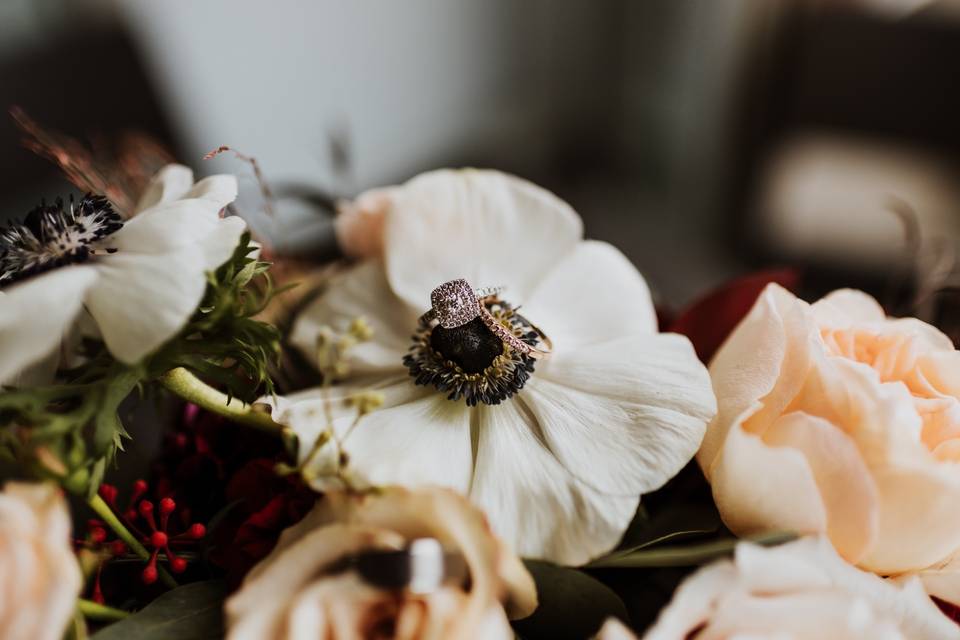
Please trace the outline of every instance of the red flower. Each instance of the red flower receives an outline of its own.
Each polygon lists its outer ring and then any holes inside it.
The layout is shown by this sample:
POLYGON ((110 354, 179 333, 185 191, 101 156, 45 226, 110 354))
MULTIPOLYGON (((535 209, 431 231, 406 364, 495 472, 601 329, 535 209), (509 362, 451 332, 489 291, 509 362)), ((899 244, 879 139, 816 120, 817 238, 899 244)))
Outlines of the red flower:
POLYGON ((275 460, 261 458, 248 462, 231 477, 226 489, 227 504, 235 504, 214 532, 215 545, 210 556, 212 562, 226 570, 228 583, 238 584, 246 573, 260 560, 272 551, 282 531, 302 519, 313 505, 317 495, 302 483, 297 476, 281 477, 274 472, 275 460))
POLYGON ((756 300, 767 284, 774 282, 794 292, 799 284, 801 277, 799 270, 788 268, 784 269, 757 271, 735 279, 712 291, 689 306, 667 325, 667 331, 683 334, 690 339, 701 361, 708 363, 727 337, 752 307, 756 300))

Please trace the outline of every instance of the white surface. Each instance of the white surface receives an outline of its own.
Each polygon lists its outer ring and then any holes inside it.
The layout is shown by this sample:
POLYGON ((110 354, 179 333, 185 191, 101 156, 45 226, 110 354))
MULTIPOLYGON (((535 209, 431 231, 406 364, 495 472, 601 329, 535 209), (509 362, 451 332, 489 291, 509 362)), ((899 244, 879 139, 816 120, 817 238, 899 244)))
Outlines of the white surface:
MULTIPOLYGON (((176 127, 196 158, 223 143, 257 156, 268 175, 330 184, 337 181, 328 161, 328 135, 331 130, 350 132, 354 172, 350 190, 396 181, 400 172, 428 166, 455 153, 477 152, 508 143, 521 155, 542 148, 551 124, 544 114, 557 75, 551 70, 569 60, 570 54, 554 55, 550 42, 553 17, 546 3, 497 0, 474 2, 336 0, 255 2, 231 0, 126 0, 120 4, 152 67, 176 127)), ((574 33, 565 43, 575 49, 579 39, 596 36, 574 33)), ((563 13, 582 12, 588 4, 579 2, 563 13)))

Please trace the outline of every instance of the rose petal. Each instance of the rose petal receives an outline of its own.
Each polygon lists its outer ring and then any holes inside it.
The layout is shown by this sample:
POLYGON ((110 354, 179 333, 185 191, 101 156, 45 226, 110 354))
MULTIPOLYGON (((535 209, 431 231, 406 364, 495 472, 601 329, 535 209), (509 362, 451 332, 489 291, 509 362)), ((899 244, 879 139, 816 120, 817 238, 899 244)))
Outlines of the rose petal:
POLYGON ((738 535, 746 535, 775 530, 815 533, 827 530, 827 512, 810 466, 799 450, 783 447, 771 447, 763 443, 759 437, 746 433, 739 422, 729 430, 725 446, 720 450, 711 467, 711 482, 714 498, 725 524, 738 535))
POLYGON ((825 326, 840 327, 867 323, 882 322, 886 316, 884 310, 874 298, 863 292, 851 289, 841 289, 832 292, 811 306, 811 310, 817 322, 825 326))
POLYGON ((838 551, 849 561, 856 563, 879 537, 879 498, 876 486, 855 442, 841 430, 826 420, 795 411, 782 417, 763 434, 765 444, 776 447, 789 447, 803 454, 819 490, 826 513, 827 532, 838 551))
POLYGON ((800 273, 793 268, 752 272, 737 278, 704 296, 685 309, 669 326, 668 331, 688 336, 702 361, 709 362, 725 340, 752 308, 762 292, 771 282, 776 283, 789 290, 795 290, 800 280, 800 273))
POLYGON ((392 199, 397 189, 396 186, 368 190, 352 201, 338 203, 336 216, 333 222, 334 230, 338 244, 346 256, 360 259, 381 257, 383 253, 385 218, 392 204, 392 199))
POLYGON ((335 494, 332 499, 321 501, 309 517, 308 523, 302 526, 319 526, 326 522, 352 522, 397 532, 409 539, 426 536, 438 538, 445 544, 461 551, 471 570, 472 589, 493 594, 498 593, 497 583, 504 582, 508 589, 506 606, 511 618, 520 618, 532 614, 537 605, 536 590, 532 578, 519 560, 492 535, 484 513, 471 506, 460 494, 444 489, 430 488, 414 491, 396 487, 383 489, 379 495, 344 499, 346 494, 335 494))
POLYGON ((412 307, 427 309, 431 291, 443 282, 464 277, 475 287, 508 286, 510 300, 525 301, 555 264, 574 249, 582 234, 582 224, 576 213, 556 196, 524 180, 495 171, 465 169, 436 171, 420 175, 398 189, 387 217, 385 237, 385 254, 388 276, 392 289, 412 307))
POLYGON ((683 640, 696 630, 698 638, 767 637, 773 633, 792 638, 904 638, 928 640, 960 637, 960 629, 940 613, 914 581, 899 585, 853 567, 840 558, 825 538, 806 538, 773 548, 764 548, 744 542, 737 546, 734 560, 719 561, 696 572, 683 582, 644 640, 683 640))
POLYGON ((754 307, 722 346, 710 365, 710 373, 718 403, 718 414, 709 426, 697 458, 707 478, 711 479, 716 460, 733 424, 750 419, 750 426, 760 430, 779 416, 802 386, 811 365, 811 351, 819 338, 804 303, 776 284, 771 284, 764 290, 754 307))
POLYGON ((960 482, 953 462, 937 463, 932 457, 926 464, 914 464, 892 461, 886 466, 874 466, 873 471, 880 497, 880 537, 875 546, 861 561, 860 565, 882 574, 892 574, 930 565, 952 555, 957 549, 957 533, 960 529, 960 482))
POLYGON ((929 594, 954 605, 960 606, 960 555, 955 555, 950 559, 919 571, 905 574, 897 580, 910 580, 915 576, 919 578, 925 590, 929 594))

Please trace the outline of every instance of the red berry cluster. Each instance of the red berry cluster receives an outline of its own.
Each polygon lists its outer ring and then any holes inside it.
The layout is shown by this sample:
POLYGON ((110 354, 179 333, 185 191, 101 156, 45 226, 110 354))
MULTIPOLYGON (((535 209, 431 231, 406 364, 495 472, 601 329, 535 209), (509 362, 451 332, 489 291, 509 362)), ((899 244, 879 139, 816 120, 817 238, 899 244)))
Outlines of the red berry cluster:
MULTIPOLYGON (((156 582, 158 575, 157 563, 162 550, 171 572, 180 573, 186 570, 188 563, 186 559, 174 553, 172 546, 185 546, 196 542, 204 538, 206 534, 205 525, 198 523, 189 524, 185 530, 176 535, 171 535, 168 530, 171 515, 177 510, 177 504, 171 497, 165 497, 156 502, 143 498, 149 490, 148 484, 143 480, 137 480, 133 485, 127 507, 121 511, 117 505, 118 490, 114 485, 102 484, 98 492, 103 499, 120 518, 133 535, 141 541, 151 551, 151 555, 141 575, 143 582, 148 585, 156 582), (155 511, 159 511, 159 521, 155 516, 155 511)), ((107 531, 101 525, 99 537, 105 540, 107 531)))

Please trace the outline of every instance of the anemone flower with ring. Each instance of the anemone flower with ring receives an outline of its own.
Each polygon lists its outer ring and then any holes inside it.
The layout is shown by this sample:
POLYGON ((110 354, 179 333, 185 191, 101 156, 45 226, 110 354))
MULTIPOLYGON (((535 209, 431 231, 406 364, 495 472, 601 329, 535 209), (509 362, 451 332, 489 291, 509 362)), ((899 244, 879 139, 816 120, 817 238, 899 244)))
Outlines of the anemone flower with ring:
POLYGON ((328 326, 340 331, 355 317, 366 317, 375 336, 348 351, 348 376, 329 394, 312 390, 277 400, 273 417, 298 432, 303 456, 326 428, 325 414, 330 410, 354 480, 376 485, 447 485, 467 495, 485 511, 495 531, 522 555, 578 565, 615 546, 635 513, 640 495, 660 487, 692 458, 716 409, 709 378, 686 337, 659 333, 647 284, 627 259, 609 244, 582 240, 582 221, 566 203, 531 183, 495 171, 446 170, 425 174, 388 193, 382 257, 369 259, 340 275, 296 321, 290 340, 308 356, 314 355, 318 337, 328 326), (429 306, 432 289, 459 277, 478 287, 506 285, 503 296, 483 299, 488 313, 505 329, 534 348, 542 342, 535 325, 553 341, 551 357, 536 361, 496 337, 480 318, 449 330, 418 319, 429 306), (354 418, 341 401, 367 388, 382 392, 384 406, 366 415, 350 430, 354 418))
POLYGON ((154 177, 128 221, 115 212, 105 198, 89 195, 78 202, 43 204, 29 213, 22 224, 12 224, 0 232, 0 349, 5 354, 0 367, 0 383, 16 383, 21 372, 54 354, 84 312, 89 312, 110 352, 120 361, 131 365, 155 350, 181 330, 200 303, 207 284, 206 274, 230 259, 246 226, 238 217, 221 218, 220 211, 237 196, 236 178, 219 174, 194 183, 191 170, 181 165, 168 165, 154 177))

